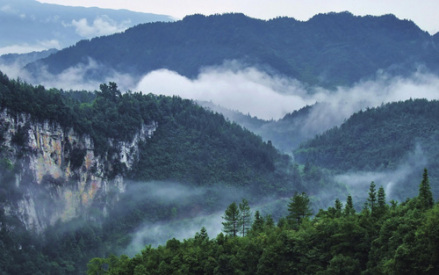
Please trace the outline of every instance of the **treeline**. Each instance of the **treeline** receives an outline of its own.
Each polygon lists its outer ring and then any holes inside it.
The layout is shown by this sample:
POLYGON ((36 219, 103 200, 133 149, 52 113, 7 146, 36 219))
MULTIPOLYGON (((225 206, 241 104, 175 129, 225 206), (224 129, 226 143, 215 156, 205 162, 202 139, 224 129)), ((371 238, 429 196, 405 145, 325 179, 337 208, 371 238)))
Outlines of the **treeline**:
MULTIPOLYGON (((273 188, 278 190, 292 187, 285 172, 289 162, 288 157, 280 154, 271 144, 263 142, 261 138, 235 124, 231 123, 221 115, 207 111, 193 102, 176 97, 157 96, 152 94, 145 95, 139 92, 130 92, 122 93, 118 88, 116 83, 102 84, 99 91, 92 92, 80 91, 65 91, 54 89, 47 90, 42 86, 33 86, 18 80, 11 80, 0 72, 0 108, 15 116, 29 113, 33 121, 47 121, 59 124, 67 129, 71 127, 77 132, 91 137, 97 154, 105 156, 116 150, 118 141, 131 141, 142 125, 157 122, 159 127, 151 139, 140 144, 140 154, 135 166, 131 171, 126 171, 125 167, 116 159, 112 166, 118 171, 112 171, 112 174, 121 173, 132 180, 173 180, 198 185, 208 185, 220 183, 245 186, 252 184, 253 189, 273 188), (115 145, 110 145, 111 139, 115 145)), ((17 140, 27 140, 23 135, 17 140)))
MULTIPOLYGON (((280 154, 271 144, 262 142, 261 138, 226 120, 222 115, 207 111, 190 100, 130 92, 121 93, 115 83, 102 84, 96 92, 76 91, 65 91, 30 85, 20 80, 12 80, 0 72, 0 109, 18 118, 21 114, 30 114, 31 121, 56 123, 67 129, 73 128, 78 133, 91 136, 97 154, 109 154, 118 148, 110 145, 109 139, 114 139, 113 145, 120 141, 129 141, 144 123, 158 122, 158 127, 151 138, 139 144, 140 150, 138 159, 130 172, 115 159, 112 160, 113 173, 122 173, 127 181, 141 186, 142 182, 155 180, 177 182, 194 189, 198 187, 214 188, 195 201, 164 203, 143 198, 131 199, 133 185, 128 184, 126 193, 120 195, 120 199, 108 213, 107 219, 97 208, 92 207, 76 220, 55 224, 40 235, 26 231, 24 224, 16 218, 9 215, 5 209, 22 199, 30 187, 33 194, 48 195, 43 185, 32 186, 32 176, 29 169, 22 181, 28 183, 17 186, 14 181, 20 165, 14 165, 14 161, 26 156, 26 150, 19 150, 21 155, 12 160, 5 145, 3 135, 8 125, 0 125, 0 247, 2 272, 13 274, 83 274, 90 258, 97 256, 103 257, 124 249, 130 242, 136 228, 146 222, 153 223, 193 217, 201 213, 211 213, 223 208, 221 193, 213 190, 235 188, 247 194, 250 203, 266 196, 289 196, 296 191, 305 191, 312 195, 325 188, 345 192, 345 188, 335 183, 330 173, 311 165, 301 166, 292 164, 288 156, 280 154)), ((25 129, 20 129, 14 137, 14 146, 25 145, 27 138, 25 129)), ((139 196, 150 193, 146 185, 135 191, 139 196)), ((59 182, 60 189, 66 183, 59 182)))
POLYGON ((306 193, 298 193, 291 198, 289 205, 289 215, 279 220, 276 226, 270 216, 262 217, 256 211, 251 228, 242 237, 230 228, 229 218, 232 216, 230 210, 246 209, 243 202, 239 206, 231 204, 225 212, 223 225, 225 234, 221 233, 215 238, 210 238, 204 227, 192 238, 181 241, 172 238, 165 245, 154 248, 148 246, 133 258, 125 256, 110 256, 106 258, 93 258, 88 265, 88 274, 361 274, 436 274, 439 270, 439 203, 434 204, 429 182, 427 169, 425 169, 418 196, 400 203, 393 201, 387 203, 383 187, 376 190, 375 182, 370 184, 367 200, 359 213, 353 207, 352 197, 348 196, 345 205, 337 199, 333 207, 320 211, 311 219, 308 199, 306 193))
POLYGON ((49 57, 28 65, 27 69, 37 73, 43 65, 52 73, 56 74, 76 65, 88 57, 103 65, 93 71, 89 76, 102 79, 111 69, 140 77, 152 71, 165 68, 192 78, 197 77, 202 67, 223 65, 224 60, 237 60, 246 65, 261 68, 269 67, 268 73, 279 73, 311 85, 330 87, 351 85, 365 78, 372 77, 381 68, 391 74, 406 75, 416 71, 418 64, 422 64, 431 69, 437 69, 438 53, 430 35, 417 27, 413 22, 398 19, 393 15, 357 17, 347 12, 316 15, 305 23, 291 18, 277 18, 267 21, 251 18, 241 14, 229 14, 205 16, 201 15, 192 15, 171 23, 158 22, 139 25, 119 34, 80 41, 74 46, 64 49, 49 57))
MULTIPOLYGON (((371 108, 355 113, 340 126, 332 129, 302 144, 294 153, 295 159, 300 162, 309 163, 343 173, 350 171, 390 171, 395 170, 404 165, 411 167, 421 167, 428 164, 432 173, 431 180, 436 183, 439 178, 437 171, 439 171, 439 145, 437 141, 439 137, 439 101, 435 100, 430 101, 425 99, 409 100, 385 104, 375 108, 371 108)), ((397 197, 402 200, 407 197, 414 197, 416 193, 408 193, 412 182, 416 179, 416 173, 408 175, 406 180, 398 183, 397 197)), ((432 185, 434 195, 439 196, 439 186, 432 185)))

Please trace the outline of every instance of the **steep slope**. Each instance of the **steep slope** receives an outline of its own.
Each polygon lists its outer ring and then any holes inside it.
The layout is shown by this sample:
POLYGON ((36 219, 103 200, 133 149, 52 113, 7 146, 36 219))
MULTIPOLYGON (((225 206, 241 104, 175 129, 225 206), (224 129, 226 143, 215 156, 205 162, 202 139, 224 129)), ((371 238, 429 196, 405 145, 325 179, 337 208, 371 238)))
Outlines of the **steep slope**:
POLYGON ((269 72, 280 73, 312 85, 331 87, 339 85, 349 85, 364 78, 372 77, 380 70, 393 74, 409 74, 423 65, 434 70, 438 68, 439 54, 431 36, 417 27, 413 22, 399 19, 392 15, 376 17, 370 16, 360 17, 346 12, 316 15, 307 22, 301 22, 291 18, 278 18, 267 21, 253 19, 241 14, 229 14, 208 16, 194 15, 172 23, 153 23, 136 26, 120 34, 80 42, 73 46, 27 67, 35 73, 42 65, 46 66, 53 75, 76 65, 86 63, 91 59, 101 64, 93 76, 100 78, 110 69, 140 77, 151 71, 164 68, 175 71, 184 76, 196 77, 202 67, 220 65, 226 60, 237 60, 248 66, 256 66, 269 72))
POLYGON ((307 106, 286 115, 282 118, 278 120, 263 120, 249 115, 245 115, 237 111, 233 111, 213 104, 208 102, 199 102, 200 105, 211 110, 221 113, 228 119, 236 123, 262 137, 266 141, 270 141, 277 149, 286 154, 290 154, 303 142, 315 136, 316 132, 309 128, 309 118, 308 116, 317 105, 307 106))
POLYGON ((16 64, 21 67, 23 67, 29 63, 36 61, 40 59, 45 58, 54 53, 58 51, 55 49, 50 49, 44 51, 25 53, 27 54, 5 54, 0 56, 0 65, 12 65, 16 64))
MULTIPOLYGON (((439 101, 429 101, 420 99, 386 104, 380 107, 364 110, 353 115, 339 127, 334 128, 302 144, 294 153, 296 160, 307 162, 341 172, 372 171, 376 172, 402 169, 404 173, 408 173, 417 166, 419 171, 424 165, 432 171, 431 175, 432 188, 436 196, 439 196, 438 176, 437 171, 439 167, 439 147, 437 142, 439 135, 439 124, 437 119, 439 115, 439 101)), ((402 194, 402 199, 417 189, 412 187, 416 179, 409 175, 405 181, 406 185, 401 185, 398 191, 402 194), (405 187, 411 187, 405 191, 405 187), (407 190, 412 190, 407 194, 407 190)))

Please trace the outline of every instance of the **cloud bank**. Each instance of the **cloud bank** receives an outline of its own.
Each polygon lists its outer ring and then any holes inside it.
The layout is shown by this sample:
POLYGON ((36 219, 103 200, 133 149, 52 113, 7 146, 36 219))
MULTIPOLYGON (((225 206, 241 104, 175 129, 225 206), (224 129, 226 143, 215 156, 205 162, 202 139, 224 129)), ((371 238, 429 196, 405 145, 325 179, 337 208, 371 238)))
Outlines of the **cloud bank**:
POLYGON ((151 72, 142 78, 135 89, 148 93, 156 93, 170 96, 177 95, 183 98, 212 102, 223 107, 268 120, 282 118, 285 114, 317 102, 324 103, 315 108, 309 117, 305 129, 313 132, 332 127, 341 123, 353 113, 368 107, 375 107, 384 103, 415 98, 439 99, 439 78, 433 74, 418 72, 407 78, 393 77, 383 74, 378 75, 372 80, 360 82, 351 87, 340 87, 335 90, 328 90, 321 88, 307 88, 297 80, 288 78, 283 76, 271 75, 255 68, 242 68, 235 62, 226 62, 222 66, 205 68, 201 72, 196 79, 189 79, 174 72, 164 69, 151 72))
POLYGON ((113 34, 119 32, 126 30, 130 26, 131 22, 130 20, 120 22, 120 23, 117 22, 105 15, 99 16, 94 19, 94 21, 89 24, 88 19, 84 18, 77 20, 72 20, 71 24, 65 24, 66 27, 73 26, 77 34, 84 38, 90 38, 100 36, 113 34))

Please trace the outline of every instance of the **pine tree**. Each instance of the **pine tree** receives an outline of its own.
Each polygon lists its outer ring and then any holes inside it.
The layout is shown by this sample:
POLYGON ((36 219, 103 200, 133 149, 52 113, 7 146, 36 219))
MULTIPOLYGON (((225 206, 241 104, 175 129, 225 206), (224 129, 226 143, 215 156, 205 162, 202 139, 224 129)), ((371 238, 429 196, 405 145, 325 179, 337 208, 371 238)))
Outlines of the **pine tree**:
POLYGON ((222 222, 223 226, 223 231, 227 234, 232 236, 236 236, 240 228, 240 212, 236 202, 234 202, 229 205, 225 211, 225 215, 222 218, 226 221, 222 222))
POLYGON ((370 209, 371 212, 373 213, 375 209, 376 205, 376 186, 373 180, 370 185, 369 192, 369 196, 367 202, 368 200, 368 205, 370 209))
POLYGON ((254 221, 252 227, 252 231, 258 232, 262 231, 264 227, 264 222, 265 224, 263 217, 261 216, 259 211, 258 210, 255 212, 254 221))
POLYGON ((341 201, 337 198, 335 201, 335 215, 336 217, 340 217, 342 213, 342 205, 341 201))
POLYGON ((242 236, 245 236, 251 226, 251 216, 252 214, 250 210, 250 207, 247 200, 246 199, 242 199, 242 201, 239 205, 240 215, 240 220, 241 226, 240 230, 242 234, 242 236))
POLYGON ((429 183, 428 172, 426 168, 424 170, 423 177, 422 181, 419 187, 418 204, 418 206, 422 209, 430 209, 433 207, 434 203, 433 197, 429 183))
POLYGON ((344 215, 346 216, 350 216, 354 214, 355 214, 355 210, 353 204, 352 196, 350 195, 348 195, 344 211, 344 215))
POLYGON ((383 187, 381 185, 378 191, 377 207, 378 213, 377 212, 378 216, 379 216, 383 215, 386 211, 387 210, 386 199, 385 191, 383 187))
POLYGON ((288 219, 294 223, 298 225, 300 225, 303 219, 312 215, 312 212, 310 208, 310 200, 308 196, 304 191, 300 194, 296 193, 291 199, 290 203, 288 205, 288 210, 289 212, 288 219))

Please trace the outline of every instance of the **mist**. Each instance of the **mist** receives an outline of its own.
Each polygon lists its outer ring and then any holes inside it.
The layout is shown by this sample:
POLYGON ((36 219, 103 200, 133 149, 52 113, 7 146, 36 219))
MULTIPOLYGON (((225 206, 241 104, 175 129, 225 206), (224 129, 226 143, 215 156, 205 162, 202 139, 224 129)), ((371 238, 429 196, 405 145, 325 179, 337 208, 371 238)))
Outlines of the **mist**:
MULTIPOLYGON (((354 202, 363 204, 367 200, 370 184, 373 180, 376 185, 376 191, 381 186, 384 188, 387 201, 393 200, 401 202, 407 198, 407 194, 411 197, 416 196, 418 191, 418 186, 422 179, 423 169, 428 166, 428 161, 426 157, 421 144, 416 144, 414 151, 408 153, 404 159, 402 159, 395 169, 390 169, 378 172, 370 171, 349 172, 344 174, 335 175, 335 180, 344 184, 347 186, 349 192, 356 201, 354 202)), ((347 198, 339 198, 343 200, 347 198)))
POLYGON ((221 66, 204 68, 196 79, 190 79, 168 70, 160 70, 152 72, 144 76, 134 89, 146 93, 156 93, 170 96, 174 95, 199 101, 208 101, 231 110, 236 110, 265 120, 280 119, 286 114, 315 103, 323 103, 316 106, 307 119, 303 131, 315 134, 340 124, 355 112, 370 107, 377 107, 384 103, 407 100, 413 98, 439 99, 439 93, 438 87, 439 81, 438 76, 425 72, 419 71, 408 77, 393 77, 381 72, 376 75, 373 80, 359 82, 351 87, 339 87, 333 90, 316 87, 308 87, 296 80, 282 76, 269 74, 252 67, 243 67, 236 62, 226 62, 221 66))
POLYGON ((53 74, 48 71, 46 67, 41 67, 36 75, 32 74, 24 68, 25 64, 18 62, 11 64, 7 64, 0 62, 0 70, 11 78, 15 79, 19 78, 33 85, 42 85, 49 89, 50 88, 55 88, 65 90, 82 90, 93 91, 98 90, 101 83, 116 82, 120 90, 124 91, 129 90, 136 85, 136 79, 128 74, 124 74, 108 68, 96 61, 88 57, 87 64, 80 63, 63 71, 58 74, 53 74), (101 75, 101 74, 105 75, 104 80, 96 80, 90 77, 90 75, 101 75))
MULTIPOLYGON (((131 90, 137 92, 160 94, 168 96, 176 95, 190 100, 209 102, 227 109, 241 112, 268 121, 275 122, 288 114, 307 106, 312 105, 311 111, 302 118, 299 124, 290 127, 296 127, 300 137, 299 143, 342 123, 354 113, 365 109, 379 106, 386 103, 411 99, 424 98, 430 100, 439 99, 439 77, 420 67, 418 71, 407 77, 392 76, 382 71, 378 72, 368 80, 361 81, 349 87, 343 86, 331 90, 320 87, 311 87, 294 79, 285 76, 268 73, 259 68, 247 66, 237 61, 225 61, 222 65, 201 68, 199 75, 193 79, 187 78, 173 71, 163 69, 154 71, 140 77, 118 72, 101 64, 90 58, 85 64, 81 63, 54 75, 48 72, 47 68, 42 67, 35 77, 23 69, 24 64, 0 65, 0 69, 11 78, 18 78, 36 85, 43 85, 48 88, 56 88, 66 90, 97 90, 102 82, 116 82, 121 91, 131 90), (96 75, 104 80, 95 80, 96 75)), ((254 130, 264 136, 264 129, 254 130)), ((286 148, 286 152, 291 152, 292 148, 286 148)))

